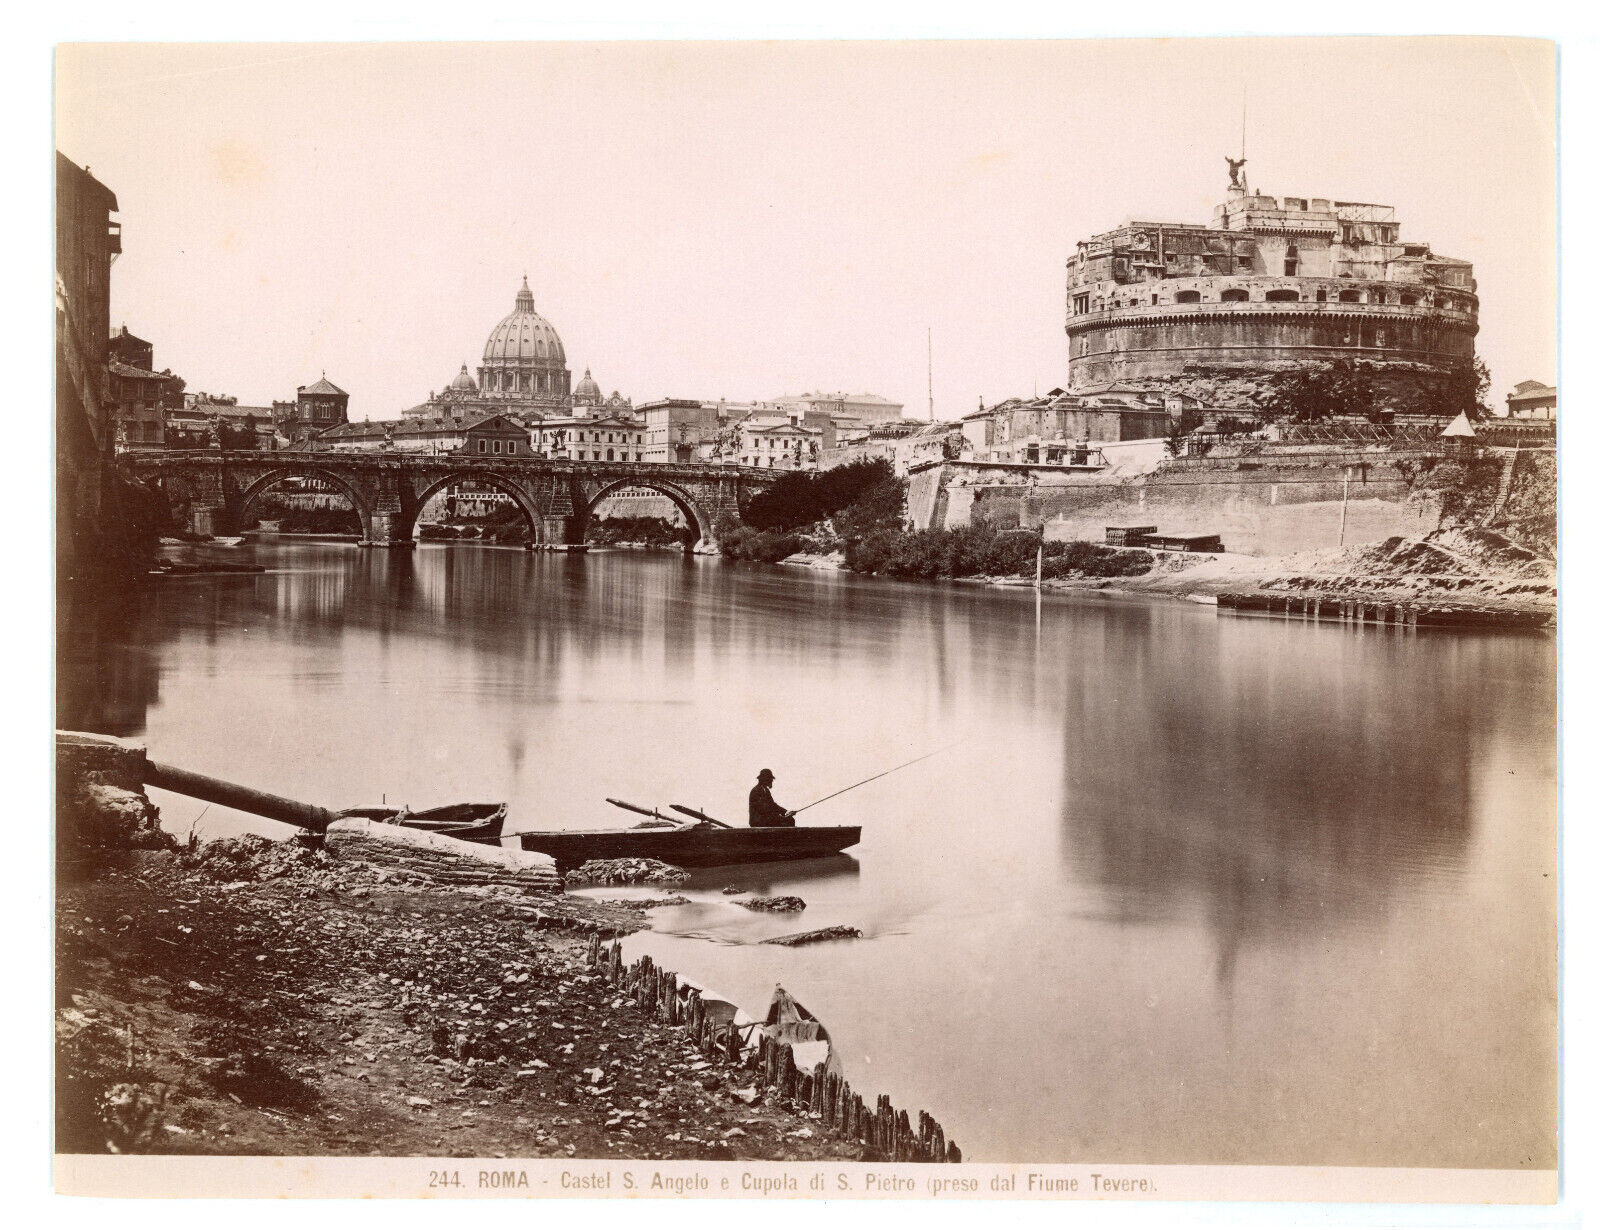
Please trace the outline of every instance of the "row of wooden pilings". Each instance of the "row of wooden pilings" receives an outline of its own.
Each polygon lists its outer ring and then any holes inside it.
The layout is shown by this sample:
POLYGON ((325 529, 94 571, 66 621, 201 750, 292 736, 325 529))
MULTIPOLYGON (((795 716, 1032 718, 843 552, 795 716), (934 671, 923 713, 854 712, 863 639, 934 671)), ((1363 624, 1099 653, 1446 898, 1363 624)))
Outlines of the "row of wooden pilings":
POLYGON ((1217 596, 1218 608, 1344 623, 1390 625, 1400 627, 1437 626, 1533 628, 1543 626, 1549 621, 1549 614, 1534 611, 1432 605, 1357 598, 1334 598, 1311 594, 1225 593, 1217 596))
POLYGON ((681 985, 675 973, 657 966, 648 955, 624 966, 619 935, 604 944, 597 933, 590 936, 587 959, 636 1006, 663 1023, 684 1028, 705 1057, 745 1070, 760 1086, 774 1090, 778 1099, 799 1111, 819 1115, 824 1130, 844 1139, 860 1141, 886 1160, 896 1162, 961 1162, 961 1151, 932 1116, 920 1111, 914 1125, 908 1112, 896 1109, 886 1095, 879 1095, 871 1108, 841 1075, 827 1072, 825 1063, 805 1072, 796 1065, 790 1044, 770 1038, 758 1027, 713 1019, 697 988, 681 985), (756 1033, 756 1046, 747 1046, 746 1030, 756 1033))

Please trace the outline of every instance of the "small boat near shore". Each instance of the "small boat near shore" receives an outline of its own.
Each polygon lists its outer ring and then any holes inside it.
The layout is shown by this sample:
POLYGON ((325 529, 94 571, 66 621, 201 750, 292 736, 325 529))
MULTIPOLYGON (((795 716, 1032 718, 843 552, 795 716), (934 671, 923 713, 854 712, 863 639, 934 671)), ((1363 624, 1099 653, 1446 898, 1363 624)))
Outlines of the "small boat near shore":
POLYGON ((462 803, 415 811, 407 807, 374 806, 345 809, 338 814, 342 818, 366 819, 439 834, 466 841, 496 844, 502 836, 507 810, 506 803, 462 803))
POLYGON ((593 859, 647 858, 681 867, 700 867, 817 858, 839 853, 860 841, 860 826, 734 828, 704 822, 683 826, 523 832, 515 834, 523 849, 550 855, 560 867, 574 867, 593 859))

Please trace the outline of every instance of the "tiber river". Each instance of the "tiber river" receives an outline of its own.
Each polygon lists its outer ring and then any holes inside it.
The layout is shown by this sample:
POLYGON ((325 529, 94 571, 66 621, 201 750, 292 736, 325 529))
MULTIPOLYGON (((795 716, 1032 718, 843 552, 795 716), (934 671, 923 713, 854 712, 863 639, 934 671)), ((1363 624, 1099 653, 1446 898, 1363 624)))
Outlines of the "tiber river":
MULTIPOLYGON (((603 799, 689 804, 739 823, 757 769, 775 770, 777 799, 792 807, 933 748, 954 748, 805 814, 809 822, 861 824, 864 838, 847 859, 697 875, 690 905, 657 911, 654 930, 627 943, 759 1012, 779 980, 829 1026, 855 1087, 934 1114, 973 1160, 1549 1167, 1555 1163, 1555 645, 1550 637, 1369 629, 1229 617, 1198 605, 915 584, 624 551, 569 558, 463 545, 393 553, 329 544, 246 547, 223 555, 270 565, 268 576, 169 582, 144 598, 132 642, 100 646, 98 712, 82 724, 142 737, 160 759, 326 805, 509 799, 512 828, 629 823, 603 799), (803 915, 759 916, 728 902, 725 885, 804 897, 803 915), (866 939, 792 950, 751 941, 837 923, 862 927, 866 939)), ((240 818, 173 795, 159 796, 169 828, 223 834, 240 818)))

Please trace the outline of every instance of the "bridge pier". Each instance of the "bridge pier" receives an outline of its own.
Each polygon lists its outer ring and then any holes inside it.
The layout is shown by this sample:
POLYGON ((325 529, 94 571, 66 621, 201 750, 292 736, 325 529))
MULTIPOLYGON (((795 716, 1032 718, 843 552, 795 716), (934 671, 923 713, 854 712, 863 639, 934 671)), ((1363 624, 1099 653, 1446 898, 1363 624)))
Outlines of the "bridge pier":
POLYGON ((208 466, 195 475, 193 497, 188 507, 188 530, 195 535, 213 537, 229 533, 232 527, 224 491, 222 469, 208 466))
POLYGON ((364 548, 408 549, 416 547, 415 537, 405 535, 404 525, 406 518, 397 510, 383 510, 372 513, 370 520, 370 536, 362 540, 358 545, 364 548))

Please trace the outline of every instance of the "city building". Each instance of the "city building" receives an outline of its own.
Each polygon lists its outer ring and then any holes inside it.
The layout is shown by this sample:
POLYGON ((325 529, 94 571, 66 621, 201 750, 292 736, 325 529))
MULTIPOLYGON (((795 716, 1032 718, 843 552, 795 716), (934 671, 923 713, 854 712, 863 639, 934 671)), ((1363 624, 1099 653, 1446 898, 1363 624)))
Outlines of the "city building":
POLYGON ((1557 387, 1530 380, 1519 383, 1507 397, 1508 414, 1512 419, 1542 421, 1556 419, 1557 399, 1557 387))
POLYGON ((821 429, 801 425, 796 418, 786 418, 774 421, 746 421, 738 424, 735 460, 739 465, 773 469, 799 470, 819 468, 825 434, 821 429))
POLYGON ((964 455, 966 444, 961 423, 944 421, 930 423, 911 420, 902 420, 870 428, 857 428, 839 432, 835 446, 822 451, 819 468, 824 470, 859 462, 876 460, 888 463, 902 477, 913 466, 926 461, 956 459, 964 455))
POLYGON ((293 444, 300 444, 332 427, 348 423, 349 394, 328 380, 325 371, 315 383, 297 388, 294 402, 273 402, 272 412, 279 434, 293 444))
POLYGON ((802 394, 777 397, 770 404, 781 414, 794 416, 811 425, 816 425, 814 419, 825 417, 836 422, 850 422, 869 427, 901 420, 904 405, 871 393, 860 394, 810 392, 802 394))
POLYGON ((650 462, 689 462, 705 459, 704 452, 715 448, 720 434, 739 420, 730 413, 718 411, 719 403, 680 399, 660 399, 642 403, 637 408, 644 425, 643 460, 650 462))
POLYGON ((438 454, 463 454, 477 457, 532 456, 529 430, 508 414, 483 414, 469 419, 452 417, 367 420, 336 425, 310 439, 310 447, 338 452, 370 452, 387 451, 438 454))
POLYGON ((153 371, 154 353, 152 343, 131 334, 124 323, 107 341, 107 396, 114 407, 117 447, 163 447, 166 434, 165 414, 183 407, 185 381, 168 371, 153 371))
POLYGON ((118 515, 111 465, 114 431, 108 420, 106 391, 109 330, 109 279, 111 266, 122 250, 116 195, 94 176, 56 152, 55 398, 57 579, 60 586, 58 616, 66 624, 75 608, 72 596, 78 583, 92 583, 119 558, 127 569, 137 568, 135 553, 126 549, 127 521, 118 515))
POLYGON ((241 405, 235 397, 201 393, 183 395, 182 405, 164 412, 164 444, 171 448, 203 448, 211 446, 268 450, 286 446, 291 442, 278 432, 275 408, 293 403, 276 403, 272 406, 241 405))
POLYGON ((1156 391, 1190 393, 1210 408, 1250 408, 1269 390, 1272 374, 1336 360, 1352 360, 1371 371, 1383 408, 1403 413, 1473 363, 1479 306, 1471 263, 1435 254, 1424 242, 1404 241, 1392 206, 1257 194, 1249 189, 1240 160, 1229 160, 1234 180, 1210 225, 1133 221, 1080 242, 1067 264, 1068 389, 1083 394, 1120 384, 1156 391))
POLYGON ((120 223, 112 217, 119 211, 115 194, 85 169, 56 152, 56 293, 58 440, 67 441, 83 433, 92 451, 109 451, 113 432, 107 411, 106 366, 109 355, 109 270, 122 250, 120 223))
POLYGON ((590 415, 586 409, 578 408, 569 416, 533 419, 530 429, 533 451, 545 457, 582 461, 595 460, 637 462, 645 459, 645 426, 629 413, 590 415))
POLYGON ((959 455, 975 461, 1039 464, 1082 464, 1096 444, 1163 437, 1169 433, 1173 412, 1164 398, 1150 393, 1110 392, 1084 397, 1056 389, 1039 398, 1012 398, 962 417, 961 430, 965 441, 959 455))

